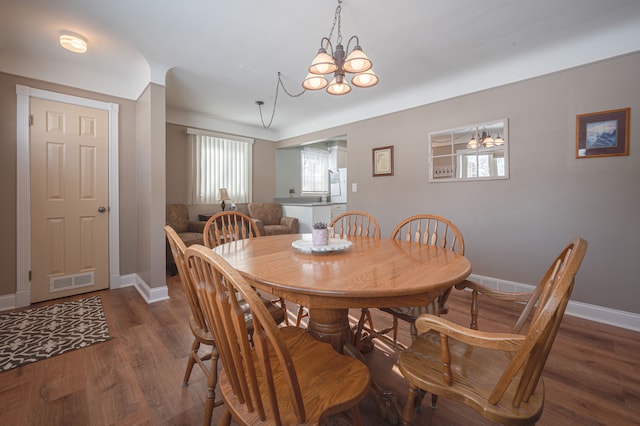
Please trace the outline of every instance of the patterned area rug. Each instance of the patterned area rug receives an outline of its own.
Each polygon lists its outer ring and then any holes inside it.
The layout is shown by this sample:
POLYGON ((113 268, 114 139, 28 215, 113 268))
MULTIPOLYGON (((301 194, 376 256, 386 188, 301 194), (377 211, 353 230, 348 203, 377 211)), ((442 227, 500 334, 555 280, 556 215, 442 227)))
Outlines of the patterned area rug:
POLYGON ((106 319, 104 314, 100 296, 70 301, 38 308, 0 315, 0 371, 4 371, 87 346, 110 339, 106 319))

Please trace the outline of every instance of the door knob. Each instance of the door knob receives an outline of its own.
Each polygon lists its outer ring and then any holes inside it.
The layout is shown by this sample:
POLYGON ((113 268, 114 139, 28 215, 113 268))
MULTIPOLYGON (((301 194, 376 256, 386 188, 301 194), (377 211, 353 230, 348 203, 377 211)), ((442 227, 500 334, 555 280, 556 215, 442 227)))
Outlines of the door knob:
POLYGON ((98 209, 98 212, 103 213, 107 210, 106 209, 104 206, 100 206, 98 209))

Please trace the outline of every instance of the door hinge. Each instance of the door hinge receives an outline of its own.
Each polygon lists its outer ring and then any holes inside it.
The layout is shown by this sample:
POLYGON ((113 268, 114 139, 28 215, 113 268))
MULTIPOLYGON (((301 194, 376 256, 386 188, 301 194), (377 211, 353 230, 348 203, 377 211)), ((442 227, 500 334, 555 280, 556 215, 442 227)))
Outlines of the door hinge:
POLYGON ((34 119, 33 115, 30 115, 29 118, 29 125, 31 126, 33 125, 34 119))
POLYGON ((31 281, 32 279, 32 272, 30 269, 28 276, 28 280, 31 281))

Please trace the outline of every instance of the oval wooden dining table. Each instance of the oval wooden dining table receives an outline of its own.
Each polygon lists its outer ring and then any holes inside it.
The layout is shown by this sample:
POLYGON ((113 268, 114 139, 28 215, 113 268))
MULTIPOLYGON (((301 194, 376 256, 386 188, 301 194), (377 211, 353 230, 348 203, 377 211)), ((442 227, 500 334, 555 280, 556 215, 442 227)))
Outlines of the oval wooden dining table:
POLYGON ((314 337, 332 344, 337 350, 342 351, 343 345, 350 342, 352 334, 349 324, 348 308, 418 306, 426 305, 445 291, 466 278, 471 272, 471 264, 465 257, 447 249, 411 242, 363 237, 343 237, 351 242, 351 246, 343 250, 307 253, 291 246, 294 241, 312 238, 309 234, 286 234, 234 241, 213 248, 258 289, 305 306, 309 309, 309 321, 308 330, 314 337))
MULTIPOLYGON (((411 242, 363 237, 344 237, 352 244, 344 250, 324 252, 305 252, 293 247, 294 241, 311 239, 311 234, 285 234, 234 241, 217 246, 213 250, 222 256, 260 291, 267 292, 305 306, 309 309, 308 333, 321 340, 330 343, 337 350, 364 360, 352 344, 353 334, 350 327, 348 313, 349 308, 420 306, 428 304, 448 289, 464 280, 471 272, 471 264, 465 257, 447 249, 411 242)), ((399 423, 401 409, 396 395, 381 388, 372 374, 370 391, 375 398, 382 417, 394 426, 399 423)))

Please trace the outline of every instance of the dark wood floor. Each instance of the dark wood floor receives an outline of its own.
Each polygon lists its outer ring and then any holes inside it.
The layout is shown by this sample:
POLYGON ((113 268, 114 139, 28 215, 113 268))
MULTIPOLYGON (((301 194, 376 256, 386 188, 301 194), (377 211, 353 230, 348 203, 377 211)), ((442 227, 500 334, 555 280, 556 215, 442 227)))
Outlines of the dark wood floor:
MULTIPOLYGON (((147 305, 132 287, 98 293, 102 298, 112 340, 18 368, 0 373, 0 425, 197 425, 202 423, 206 383, 200 370, 194 369, 189 387, 181 384, 191 339, 187 321, 188 308, 179 279, 168 278, 170 300, 147 305)), ((640 333, 634 332, 566 316, 544 372, 546 391, 545 409, 539 425, 640 425, 640 333)), ((374 351, 364 355, 373 375, 384 388, 397 393, 400 405, 404 402, 406 386, 395 365, 396 353, 378 341, 374 351)), ((416 420, 417 425, 452 425, 489 424, 473 411, 460 404, 440 398, 438 410, 430 410, 426 400, 416 420)), ((505 330, 513 323, 517 311, 481 299, 481 329, 505 330)), ((450 300, 448 318, 464 324, 468 322, 468 294, 455 291, 450 300)), ((366 425, 385 425, 371 396, 367 396, 360 406, 366 425)), ((383 326, 388 319, 373 309, 375 324, 383 326)), ((408 326, 401 323, 401 341, 408 343, 408 326)), ((222 407, 214 409, 214 424, 222 411, 222 407)))

